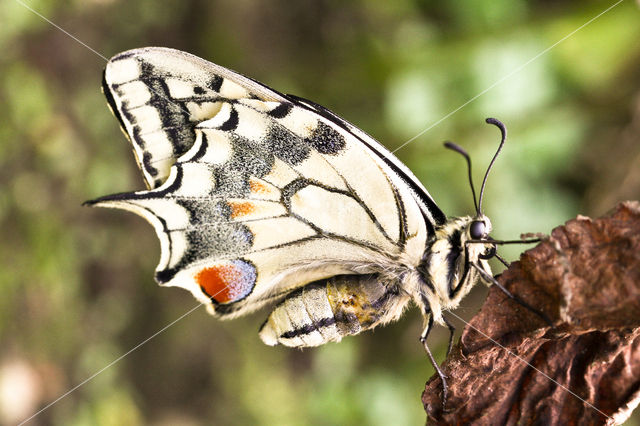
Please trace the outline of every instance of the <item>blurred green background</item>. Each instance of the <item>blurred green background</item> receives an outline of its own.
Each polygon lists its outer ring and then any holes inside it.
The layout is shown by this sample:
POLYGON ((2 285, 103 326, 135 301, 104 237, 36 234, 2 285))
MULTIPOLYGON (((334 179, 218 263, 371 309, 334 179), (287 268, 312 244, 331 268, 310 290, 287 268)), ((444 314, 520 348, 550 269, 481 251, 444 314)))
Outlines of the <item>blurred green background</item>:
MULTIPOLYGON (((442 141, 452 139, 470 150, 478 180, 498 143, 498 131, 482 121, 490 115, 505 121, 511 136, 490 178, 484 206, 498 238, 513 238, 524 232, 546 232, 578 214, 602 215, 621 200, 640 198, 640 15, 637 2, 627 0, 523 68, 519 67, 611 5, 613 1, 429 0, 322 1, 192 0, 154 1, 90 0, 22 0, 106 57, 131 48, 153 45, 182 49, 253 77, 285 93, 293 93, 323 104, 394 149, 506 76, 511 76, 398 151, 448 215, 469 214, 473 208, 463 158, 442 148, 442 141)), ((132 214, 81 207, 82 201, 106 194, 144 188, 131 153, 99 90, 104 60, 12 0, 0 1, 0 362, 0 423, 15 424, 78 384, 192 308, 196 301, 182 289, 159 289, 152 278, 160 250, 151 226, 132 214)), ((424 424, 420 395, 432 370, 418 341, 422 321, 414 309, 400 323, 320 348, 304 351, 263 346, 256 333, 267 312, 228 322, 213 320, 201 307, 32 420, 29 424, 102 425, 168 424, 389 425, 424 424)), ((470 319, 487 290, 479 287, 456 313, 470 319)), ((430 345, 443 360, 447 333, 437 329, 430 345)), ((502 252, 514 260, 522 247, 502 252)))

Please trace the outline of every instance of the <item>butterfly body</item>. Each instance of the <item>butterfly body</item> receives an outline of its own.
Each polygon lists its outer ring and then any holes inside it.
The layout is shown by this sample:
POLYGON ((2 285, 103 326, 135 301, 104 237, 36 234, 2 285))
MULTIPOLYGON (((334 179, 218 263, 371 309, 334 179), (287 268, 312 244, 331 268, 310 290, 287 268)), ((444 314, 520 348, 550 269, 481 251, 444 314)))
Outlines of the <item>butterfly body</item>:
MULTIPOLYGON (((477 281, 476 272, 465 264, 481 255, 485 248, 475 244, 469 245, 465 254, 466 228, 477 218, 471 217, 454 218, 444 226, 436 230, 435 238, 429 241, 420 263, 400 266, 390 258, 386 268, 382 261, 378 266, 380 270, 377 274, 342 275, 309 284, 286 296, 274 309, 260 330, 260 338, 269 345, 282 344, 295 347, 316 346, 329 342, 336 342, 348 335, 355 335, 365 330, 399 319, 410 300, 414 300, 426 316, 443 325, 442 311, 456 308, 477 281)), ((489 270, 486 261, 481 260, 484 267, 489 270)))
POLYGON ((148 190, 102 197, 88 204, 130 210, 152 223, 161 242, 161 257, 155 277, 159 284, 187 288, 215 315, 224 319, 243 315, 271 303, 277 304, 259 333, 265 343, 299 347, 320 345, 397 319, 411 300, 419 307, 426 321, 425 337, 433 321, 443 324, 442 310, 455 308, 481 275, 491 273, 483 254, 493 246, 486 238, 492 226, 484 215, 447 219, 418 179, 396 158, 372 138, 328 110, 302 98, 282 94, 237 73, 180 51, 163 48, 145 48, 122 53, 109 60, 102 86, 111 107, 131 141, 148 190))

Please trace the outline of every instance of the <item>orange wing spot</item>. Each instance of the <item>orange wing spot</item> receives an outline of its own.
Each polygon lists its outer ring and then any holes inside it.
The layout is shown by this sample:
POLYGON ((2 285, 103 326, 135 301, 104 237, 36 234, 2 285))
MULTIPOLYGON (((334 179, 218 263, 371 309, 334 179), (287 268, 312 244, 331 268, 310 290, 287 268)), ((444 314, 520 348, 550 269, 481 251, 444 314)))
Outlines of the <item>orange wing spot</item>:
POLYGON ((250 183, 250 188, 251 192, 261 194, 266 194, 269 192, 269 188, 261 182, 255 180, 251 180, 250 183))
POLYGON ((246 201, 228 201, 227 203, 231 209, 231 218, 235 219, 239 217, 245 216, 254 212, 256 207, 252 202, 246 201))
POLYGON ((247 296, 251 291, 255 283, 255 268, 250 264, 244 261, 237 260, 226 264, 203 268, 196 274, 195 279, 201 288, 210 298, 219 303, 228 303, 240 300, 247 296))

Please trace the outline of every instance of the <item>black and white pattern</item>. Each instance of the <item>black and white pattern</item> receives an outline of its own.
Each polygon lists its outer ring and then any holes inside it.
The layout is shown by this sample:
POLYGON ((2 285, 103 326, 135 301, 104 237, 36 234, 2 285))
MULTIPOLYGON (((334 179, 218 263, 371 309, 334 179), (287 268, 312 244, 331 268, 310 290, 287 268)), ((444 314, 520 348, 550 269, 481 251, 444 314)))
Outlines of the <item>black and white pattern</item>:
POLYGON ((408 169, 375 140, 321 106, 295 96, 284 95, 239 74, 186 53, 166 48, 143 48, 119 54, 110 60, 105 71, 103 88, 112 109, 130 140, 148 190, 102 197, 88 204, 129 210, 149 220, 161 241, 161 256, 155 279, 162 285, 184 287, 209 306, 213 314, 223 316, 243 315, 271 301, 280 301, 261 331, 263 341, 294 346, 315 346, 397 318, 409 300, 414 300, 427 319, 442 323, 441 310, 453 308, 474 284, 478 271, 468 266, 471 261, 489 272, 486 262, 477 257, 486 250, 485 244, 467 244, 470 222, 482 220, 490 231, 489 221, 483 216, 447 220, 424 187, 408 169))

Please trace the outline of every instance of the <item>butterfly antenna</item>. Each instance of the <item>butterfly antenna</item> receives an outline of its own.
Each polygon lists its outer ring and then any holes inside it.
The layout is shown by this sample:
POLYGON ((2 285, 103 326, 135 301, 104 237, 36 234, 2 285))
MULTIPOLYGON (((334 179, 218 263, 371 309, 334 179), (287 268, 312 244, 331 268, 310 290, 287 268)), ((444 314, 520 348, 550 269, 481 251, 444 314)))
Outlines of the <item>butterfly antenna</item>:
POLYGON ((498 120, 494 118, 487 118, 486 121, 487 123, 492 124, 499 128, 501 132, 501 140, 500 144, 485 173, 482 184, 481 188, 478 202, 477 213, 479 214, 481 213, 482 201, 488 175, 494 163, 504 144, 506 140, 507 134, 506 128, 503 123, 498 120))
POLYGON ((444 143, 445 147, 454 151, 462 155, 466 160, 468 168, 468 176, 473 198, 475 208, 477 213, 479 214, 479 208, 478 203, 476 199, 476 194, 472 178, 471 167, 471 160, 467 152, 461 147, 453 142, 448 141, 444 143))

